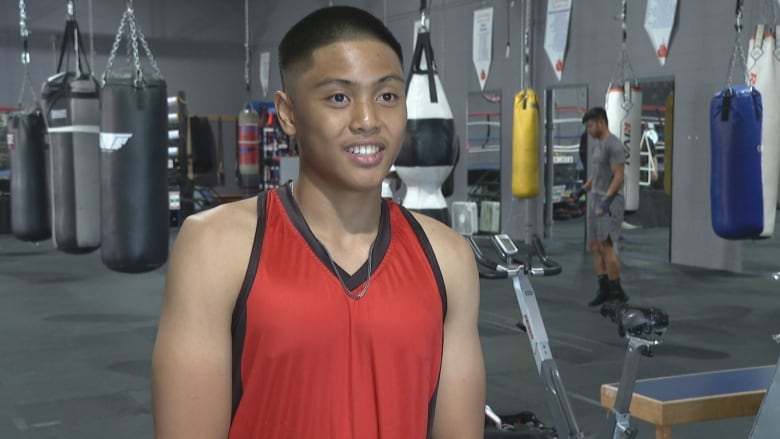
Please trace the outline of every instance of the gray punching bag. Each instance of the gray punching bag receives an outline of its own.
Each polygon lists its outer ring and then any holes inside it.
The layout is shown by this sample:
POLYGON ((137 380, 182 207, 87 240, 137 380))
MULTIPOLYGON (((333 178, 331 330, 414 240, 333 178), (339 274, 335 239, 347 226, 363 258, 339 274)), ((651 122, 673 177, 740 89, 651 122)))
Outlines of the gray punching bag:
POLYGON ((437 219, 449 225, 451 221, 447 204, 442 191, 442 185, 452 171, 457 155, 458 142, 456 138, 452 113, 435 66, 429 32, 423 26, 418 34, 410 72, 407 82, 407 135, 395 164, 396 173, 406 185, 406 194, 402 204, 410 210, 417 211, 437 219))
POLYGON ((42 112, 38 108, 31 110, 19 110, 11 114, 8 126, 8 139, 11 173, 11 229, 14 236, 20 240, 35 242, 51 238, 48 187, 46 168, 46 128, 42 112))
POLYGON ((75 19, 71 13, 67 21, 56 74, 46 80, 42 92, 43 109, 49 135, 51 166, 53 241, 56 248, 67 253, 79 254, 94 251, 100 246, 99 139, 99 85, 91 72, 85 55, 86 51, 75 19), (72 53, 76 59, 76 71, 62 71, 63 61, 69 46, 73 46, 72 53))
MULTIPOLYGON (((103 78, 103 86, 101 91, 100 154, 101 184, 101 259, 108 268, 119 272, 138 273, 153 270, 164 264, 168 256, 169 238, 169 205, 167 179, 168 109, 166 84, 154 63, 154 71, 139 68, 140 61, 136 52, 136 66, 111 69, 112 57, 103 78)), ((136 25, 136 33, 127 38, 139 38, 147 49, 141 30, 136 25)), ((135 20, 129 9, 122 20, 135 20)), ((142 46, 135 41, 133 46, 142 46)))

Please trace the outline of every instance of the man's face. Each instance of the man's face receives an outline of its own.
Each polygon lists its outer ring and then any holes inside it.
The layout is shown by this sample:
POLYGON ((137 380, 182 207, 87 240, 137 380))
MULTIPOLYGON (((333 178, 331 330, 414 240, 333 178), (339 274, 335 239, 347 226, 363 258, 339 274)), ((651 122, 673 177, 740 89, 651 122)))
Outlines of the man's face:
POLYGON ((279 118, 286 133, 297 137, 301 156, 301 171, 313 173, 312 178, 323 183, 339 183, 357 191, 379 186, 399 152, 405 136, 407 118, 405 98, 405 83, 402 66, 395 52, 385 44, 375 40, 341 41, 313 51, 311 64, 292 79, 288 90, 277 95, 277 110, 287 116, 279 118))
POLYGON ((605 124, 604 120, 598 119, 589 119, 586 124, 588 134, 595 138, 599 138, 602 136, 605 124))

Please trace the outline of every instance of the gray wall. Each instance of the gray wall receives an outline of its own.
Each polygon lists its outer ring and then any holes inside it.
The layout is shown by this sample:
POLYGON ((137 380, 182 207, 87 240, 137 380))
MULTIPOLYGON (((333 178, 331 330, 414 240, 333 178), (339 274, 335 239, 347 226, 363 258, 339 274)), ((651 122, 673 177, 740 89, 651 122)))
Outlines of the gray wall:
MULTIPOLYGON (((634 72, 638 78, 673 76, 675 81, 675 118, 671 245, 671 262, 680 264, 737 271, 741 270, 741 243, 718 238, 712 230, 710 216, 709 187, 710 165, 709 104, 712 95, 726 84, 728 62, 734 46, 734 2, 730 0, 679 0, 677 25, 674 31, 666 64, 663 68, 655 57, 652 45, 644 29, 645 0, 630 1, 628 12, 628 48, 634 72)), ((541 41, 537 41, 536 88, 540 90, 549 86, 580 83, 589 85, 590 105, 603 105, 606 90, 617 64, 620 40, 619 1, 591 0, 574 2, 565 71, 561 82, 557 81, 541 47, 541 41)), ((756 10, 746 9, 744 20, 746 34, 757 22, 760 2, 756 2, 756 10)), ((545 7, 537 9, 537 29, 542 33, 545 17, 545 7)), ((747 35, 743 35, 743 48, 747 49, 747 35)), ((735 77, 735 83, 740 81, 741 70, 735 77)))
MULTIPOLYGON (((671 258, 673 263, 737 271, 741 270, 741 244, 716 238, 710 225, 708 108, 711 95, 725 85, 727 65, 733 47, 734 0, 679 0, 678 23, 672 39, 666 66, 660 67, 643 27, 646 0, 631 0, 628 13, 628 45, 634 72, 639 78, 674 76, 676 90, 674 179, 671 258)), ((243 102, 243 1, 135 0, 137 16, 169 85, 169 95, 183 89, 187 95, 192 114, 236 114, 243 102)), ((466 139, 467 92, 480 90, 471 59, 472 11, 483 6, 495 6, 493 62, 485 89, 502 89, 503 184, 502 228, 513 236, 522 237, 531 231, 542 232, 542 197, 529 201, 511 200, 510 187, 512 96, 520 89, 522 64, 523 1, 518 0, 507 13, 508 1, 437 0, 432 2, 432 34, 435 56, 461 139, 466 139), (508 20, 512 50, 509 59, 504 58, 508 20)), ((616 64, 620 39, 619 0, 574 0, 565 72, 561 81, 556 80, 543 50, 546 1, 536 0, 533 18, 534 34, 532 84, 541 97, 549 86, 580 84, 588 85, 591 105, 600 105, 616 64)), ((254 1, 253 6, 253 97, 257 100, 272 100, 272 92, 280 87, 274 50, 285 30, 307 12, 330 3, 364 7, 383 19, 405 47, 407 70, 412 50, 413 22, 418 16, 419 1, 413 0, 318 1, 306 0, 286 2, 254 1), (271 76, 268 96, 262 96, 258 79, 258 53, 271 51, 271 76)), ((64 2, 60 0, 28 0, 28 24, 32 32, 33 81, 37 88, 53 70, 52 37, 60 38, 64 23, 64 2)), ((16 104, 21 77, 20 73, 17 0, 1 0, 0 33, 0 105, 16 104)), ((119 0, 93 0, 95 54, 94 72, 101 74, 126 2, 119 0)), ((466 199, 466 166, 462 161, 456 169, 456 191, 450 201, 466 199)), ((89 1, 77 1, 77 14, 85 39, 89 40, 89 1)), ((757 22, 759 4, 745 14, 746 33, 757 22)))

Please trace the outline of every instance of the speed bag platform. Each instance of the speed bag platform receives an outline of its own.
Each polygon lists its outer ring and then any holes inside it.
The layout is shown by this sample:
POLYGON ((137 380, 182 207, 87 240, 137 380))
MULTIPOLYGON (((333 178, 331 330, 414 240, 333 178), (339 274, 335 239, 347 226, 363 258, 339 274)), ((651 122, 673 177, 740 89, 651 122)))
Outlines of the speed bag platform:
POLYGON ((711 100, 710 115, 711 155, 711 182, 710 187, 712 228, 717 236, 727 239, 745 239, 756 238, 761 234, 764 224, 763 200, 761 166, 761 148, 762 98, 757 89, 749 86, 737 86, 720 90, 711 100))
POLYGON ((150 271, 162 265, 167 260, 169 243, 169 207, 167 177, 167 90, 165 81, 157 78, 151 73, 144 74, 145 80, 136 87, 134 68, 113 69, 106 78, 101 94, 100 150, 101 198, 101 259, 107 267, 118 272, 135 273, 150 271))
POLYGON ((51 166, 53 240, 56 248, 64 252, 78 254, 94 251, 100 246, 100 186, 99 163, 99 86, 96 79, 90 74, 78 75, 72 72, 62 72, 47 79, 42 90, 45 118, 49 135, 51 166))
POLYGON ((51 238, 47 171, 46 166, 46 127, 41 110, 35 108, 30 110, 21 110, 11 113, 9 121, 7 134, 11 173, 10 192, 11 200, 11 231, 16 238, 23 241, 36 242, 51 238))

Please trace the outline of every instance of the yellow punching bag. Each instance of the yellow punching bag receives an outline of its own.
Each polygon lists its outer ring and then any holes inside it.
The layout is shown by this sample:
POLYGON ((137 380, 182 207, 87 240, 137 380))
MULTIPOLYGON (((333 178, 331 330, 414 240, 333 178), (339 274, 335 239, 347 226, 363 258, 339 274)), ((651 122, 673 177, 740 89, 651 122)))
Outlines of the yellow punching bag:
POLYGON ((534 90, 529 88, 519 91, 515 96, 514 101, 512 155, 512 195, 518 198, 529 198, 536 197, 540 190, 539 135, 538 129, 539 121, 539 105, 538 98, 534 90))
POLYGON ((664 171, 663 182, 664 192, 671 197, 672 194, 672 177, 673 155, 673 144, 674 97, 674 93, 672 90, 667 97, 665 103, 664 128, 664 171))

